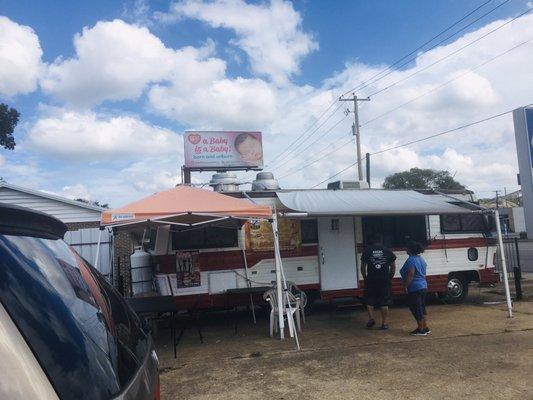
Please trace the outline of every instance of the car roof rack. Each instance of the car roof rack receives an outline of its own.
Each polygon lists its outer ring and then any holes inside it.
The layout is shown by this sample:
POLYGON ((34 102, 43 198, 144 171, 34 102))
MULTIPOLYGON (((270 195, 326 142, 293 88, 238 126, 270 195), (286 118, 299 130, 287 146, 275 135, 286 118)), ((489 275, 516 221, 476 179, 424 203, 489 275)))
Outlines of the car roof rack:
POLYGON ((0 203, 0 234, 23 236, 29 236, 50 239, 62 239, 68 228, 63 222, 56 218, 47 214, 27 208, 5 203, 0 203))

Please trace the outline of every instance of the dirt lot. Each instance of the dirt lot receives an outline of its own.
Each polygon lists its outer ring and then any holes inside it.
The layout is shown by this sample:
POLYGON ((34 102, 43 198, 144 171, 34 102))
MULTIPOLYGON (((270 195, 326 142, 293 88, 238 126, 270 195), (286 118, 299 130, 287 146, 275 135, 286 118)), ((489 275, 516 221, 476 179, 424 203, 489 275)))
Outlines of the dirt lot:
POLYGON ((161 364, 162 399, 457 399, 533 399, 533 279, 529 278, 524 287, 525 301, 515 303, 515 317, 508 320, 504 304, 485 304, 504 299, 499 288, 480 289, 472 288, 468 303, 461 305, 444 305, 435 300, 428 308, 430 326, 433 331, 428 337, 410 337, 407 333, 415 326, 407 308, 401 303, 391 310, 390 331, 368 330, 364 328, 366 317, 361 308, 335 309, 322 309, 309 316, 301 336, 302 351, 294 351, 294 342, 290 340, 281 341, 269 338, 266 316, 262 315, 256 326, 251 323, 247 314, 242 314, 236 335, 225 314, 208 316, 204 329, 205 343, 201 345, 195 330, 188 330, 178 348, 178 359, 173 359, 167 331, 160 332, 158 348, 161 364))

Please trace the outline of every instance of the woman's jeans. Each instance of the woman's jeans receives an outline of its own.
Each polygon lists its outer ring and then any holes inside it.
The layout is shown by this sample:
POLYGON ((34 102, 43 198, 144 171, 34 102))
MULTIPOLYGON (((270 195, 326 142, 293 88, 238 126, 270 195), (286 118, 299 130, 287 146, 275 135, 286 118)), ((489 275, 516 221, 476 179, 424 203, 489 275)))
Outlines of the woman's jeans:
POLYGON ((427 289, 423 289, 408 293, 408 301, 410 310, 414 317, 417 322, 422 320, 426 314, 426 297, 427 289))

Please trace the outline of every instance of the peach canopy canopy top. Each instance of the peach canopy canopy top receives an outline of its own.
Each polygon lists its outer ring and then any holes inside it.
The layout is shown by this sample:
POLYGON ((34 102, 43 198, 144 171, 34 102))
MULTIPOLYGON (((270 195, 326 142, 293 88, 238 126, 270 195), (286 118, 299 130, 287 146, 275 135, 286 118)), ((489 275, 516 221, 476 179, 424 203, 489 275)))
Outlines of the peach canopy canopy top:
POLYGON ((157 193, 119 208, 103 211, 101 218, 101 225, 116 225, 139 222, 149 220, 172 221, 178 223, 190 224, 217 217, 254 218, 272 218, 272 209, 268 206, 255 204, 246 199, 239 199, 212 191, 188 186, 178 186, 171 189, 157 193))

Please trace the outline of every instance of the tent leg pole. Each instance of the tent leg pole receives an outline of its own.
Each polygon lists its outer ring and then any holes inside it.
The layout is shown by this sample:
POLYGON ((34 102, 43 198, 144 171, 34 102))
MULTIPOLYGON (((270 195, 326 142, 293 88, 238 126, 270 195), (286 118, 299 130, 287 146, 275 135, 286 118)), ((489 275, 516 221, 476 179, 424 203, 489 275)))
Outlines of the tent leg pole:
POLYGON ((94 267, 97 271, 98 269, 98 264, 100 252, 101 240, 102 233, 102 229, 100 229, 97 243, 97 247, 96 251, 95 260, 93 264, 94 267))
MULTIPOLYGON (((277 219, 277 211, 274 209, 273 221, 275 254, 277 278, 278 298, 282 298, 281 285, 283 285, 283 293, 286 298, 286 302, 288 309, 287 319, 290 335, 290 336, 295 338, 297 349, 300 350, 298 335, 294 321, 294 314, 295 310, 292 307, 287 289, 286 281, 282 263, 282 259, 279 244, 279 233, 277 219)), ((283 321, 283 308, 280 306, 280 320, 283 321)), ((285 303, 279 302, 281 306, 285 303)))
POLYGON ((287 297, 287 303, 289 310, 289 315, 287 319, 288 321, 289 328, 292 332, 291 337, 294 337, 296 342, 297 350, 300 350, 300 346, 299 342, 298 333, 296 328, 294 319, 294 315, 296 311, 292 306, 290 302, 286 279, 282 263, 281 255, 282 254, 278 253, 279 259, 280 259, 281 269, 280 268, 283 283, 285 296, 287 297))
POLYGON ((278 307, 278 313, 280 333, 280 338, 284 340, 284 315, 283 311, 284 306, 282 290, 281 268, 280 261, 278 257, 279 249, 279 235, 276 212, 273 212, 272 226, 274 237, 275 266, 276 268, 276 279, 278 307))
POLYGON ((506 299, 508 310, 508 317, 511 318, 513 317, 512 309, 512 305, 509 286, 507 271, 507 267, 505 253, 505 249, 503 245, 503 241, 501 229, 499 210, 497 208, 494 213, 496 224, 498 239, 500 250, 502 265, 502 272, 503 276, 506 299))
MULTIPOLYGON (((251 288, 251 281, 249 280, 248 269, 247 261, 246 256, 246 251, 244 248, 242 251, 243 255, 245 271, 245 275, 248 287, 251 288)), ((250 302, 251 308, 254 324, 256 324, 257 323, 256 318, 254 304, 253 300, 253 296, 254 295, 250 294, 250 302)))

